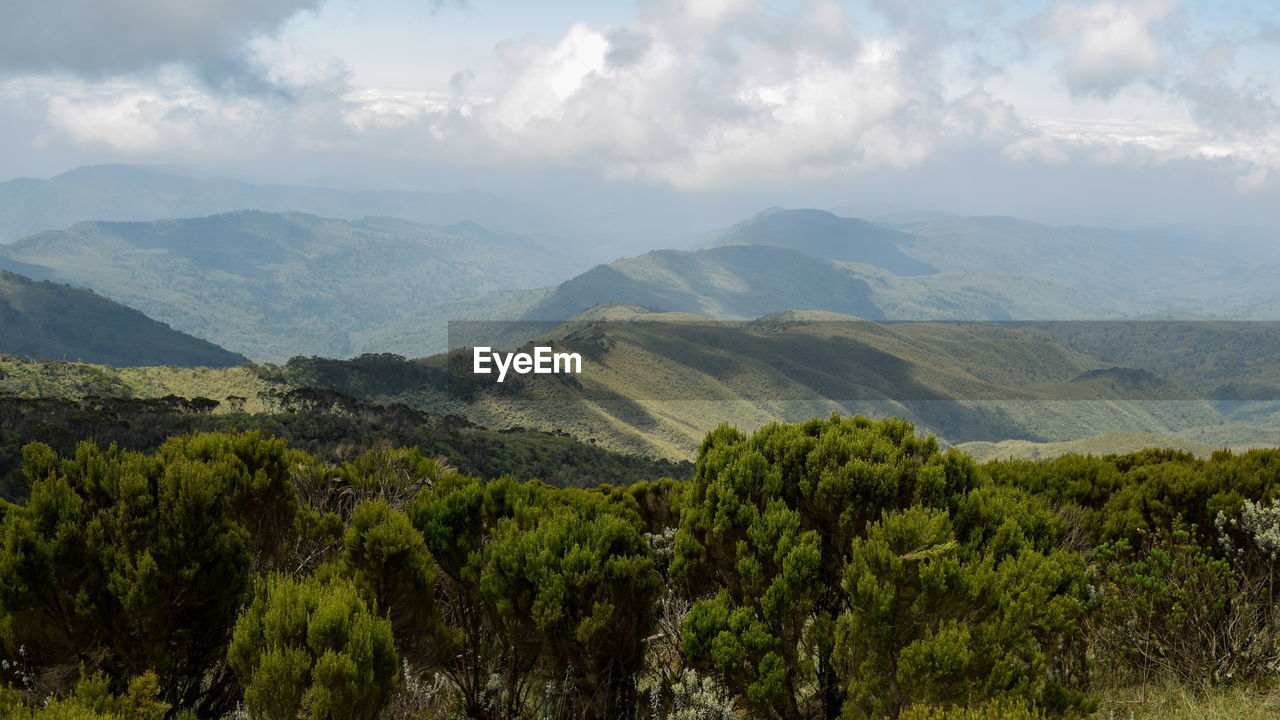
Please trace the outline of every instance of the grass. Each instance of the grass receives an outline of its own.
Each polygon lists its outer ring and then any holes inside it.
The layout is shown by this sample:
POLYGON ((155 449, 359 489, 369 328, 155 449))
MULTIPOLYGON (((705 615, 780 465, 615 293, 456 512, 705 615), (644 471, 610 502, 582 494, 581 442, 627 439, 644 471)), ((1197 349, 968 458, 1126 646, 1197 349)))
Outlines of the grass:
POLYGON ((1135 687, 1115 689, 1103 693, 1103 703, 1093 718, 1097 720, 1256 720, 1280 718, 1280 688, 1260 688, 1244 686, 1212 689, 1201 693, 1181 684, 1147 688, 1135 687))

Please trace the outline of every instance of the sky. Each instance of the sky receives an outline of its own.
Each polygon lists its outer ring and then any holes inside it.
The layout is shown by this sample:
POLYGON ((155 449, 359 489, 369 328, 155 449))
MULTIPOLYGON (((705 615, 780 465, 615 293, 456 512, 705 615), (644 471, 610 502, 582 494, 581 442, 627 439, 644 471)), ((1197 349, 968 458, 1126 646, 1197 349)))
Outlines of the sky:
POLYGON ((110 162, 179 166, 194 172, 264 181, 372 189, 482 189, 565 210, 601 214, 640 206, 709 223, 767 205, 934 210, 1096 224, 1215 223, 1280 227, 1280 3, 1270 0, 676 0, 523 2, 443 0, 48 0, 0 6, 0 178, 53 175, 81 165, 110 162))

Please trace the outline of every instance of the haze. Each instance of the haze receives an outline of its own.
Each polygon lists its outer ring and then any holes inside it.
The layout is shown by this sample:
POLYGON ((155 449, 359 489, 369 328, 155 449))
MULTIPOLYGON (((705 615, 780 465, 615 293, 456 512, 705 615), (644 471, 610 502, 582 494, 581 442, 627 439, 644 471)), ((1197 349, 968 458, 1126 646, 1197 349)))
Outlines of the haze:
POLYGON ((866 2, 767 2, 752 0, 539 3, 319 0, 172 3, 159 0, 56 0, 9 4, 0 13, 0 177, 53 175, 82 165, 112 163, 179 166, 187 172, 256 181, 358 189, 485 190, 624 233, 679 235, 723 225, 770 205, 847 208, 865 216, 914 208, 966 214, 1007 214, 1040 221, 1120 226, 1179 223, 1275 227, 1280 199, 1280 11, 1273 3, 1178 0, 866 2))

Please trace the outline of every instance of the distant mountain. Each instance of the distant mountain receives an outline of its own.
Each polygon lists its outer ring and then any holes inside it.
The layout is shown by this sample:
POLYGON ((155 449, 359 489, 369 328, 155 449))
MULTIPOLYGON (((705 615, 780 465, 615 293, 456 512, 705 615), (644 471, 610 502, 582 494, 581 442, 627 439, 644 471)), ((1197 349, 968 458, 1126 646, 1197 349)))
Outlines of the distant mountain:
POLYGON ((195 177, 151 168, 123 165, 101 165, 78 168, 47 180, 23 178, 0 183, 0 244, 45 231, 63 229, 84 221, 148 221, 171 218, 204 216, 243 210, 293 211, 352 220, 368 216, 390 216, 428 224, 449 225, 469 220, 493 228, 523 233, 565 233, 565 223, 537 209, 485 193, 471 192, 432 193, 381 191, 350 192, 325 188, 253 184, 233 180, 195 177))
POLYGON ((850 314, 870 319, 923 320, 999 320, 1121 316, 1132 307, 1052 283, 1010 276, 947 273, 918 277, 903 277, 878 267, 814 257, 791 249, 753 245, 729 245, 693 252, 663 250, 597 267, 563 283, 527 310, 525 319, 566 319, 601 303, 629 303, 669 312, 686 312, 721 318, 749 318, 784 309, 812 309, 850 314))
POLYGON ((1118 230, 1074 226, 1056 227, 1008 217, 944 217, 896 226, 915 240, 898 246, 911 258, 963 274, 1001 273, 1057 283, 1135 305, 1145 314, 1157 313, 1234 319, 1267 317, 1280 319, 1268 302, 1280 299, 1274 279, 1274 266, 1280 258, 1274 239, 1270 245, 1259 242, 1254 231, 1212 233, 1165 228, 1118 230))
POLYGON ((761 213, 718 234, 711 242, 711 246, 734 245, 763 245, 791 249, 813 257, 871 265, 899 275, 911 276, 932 274, 938 271, 934 266, 907 256, 898 246, 912 244, 914 236, 858 219, 839 217, 827 211, 811 209, 791 210, 776 208, 761 213))
POLYGON ((27 278, 0 269, 0 353, 56 359, 67 359, 118 366, 159 365, 221 367, 232 366, 248 362, 244 356, 227 351, 211 343, 177 331, 138 312, 87 290, 27 278))
POLYGON ((363 334, 416 315, 434 304, 489 292, 546 286, 572 273, 577 261, 552 241, 490 230, 469 222, 442 227, 384 218, 344 221, 302 214, 248 211, 201 218, 130 223, 95 222, 78 224, 67 230, 42 233, 0 248, 0 259, 43 268, 47 276, 95 290, 169 324, 259 360, 282 360, 299 353, 343 357, 358 353, 363 334))

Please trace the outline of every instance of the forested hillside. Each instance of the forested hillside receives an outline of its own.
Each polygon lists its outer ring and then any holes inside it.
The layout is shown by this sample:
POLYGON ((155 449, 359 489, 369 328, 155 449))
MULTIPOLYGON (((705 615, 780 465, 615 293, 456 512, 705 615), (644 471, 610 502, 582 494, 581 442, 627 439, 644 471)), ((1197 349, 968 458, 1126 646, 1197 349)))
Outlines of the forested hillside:
POLYGON ((248 362, 244 356, 227 351, 209 342, 177 331, 138 312, 88 290, 32 279, 0 269, 0 354, 32 355, 55 359, 66 359, 120 366, 159 365, 224 367, 248 362))
POLYGON ((43 233, 0 248, 0 256, 45 268, 56 279, 90 288, 172 326, 260 360, 282 360, 301 353, 340 357, 358 354, 362 335, 404 318, 421 315, 432 304, 492 291, 543 286, 574 273, 577 261, 549 241, 488 230, 470 222, 441 228, 380 217, 351 222, 295 213, 241 212, 203 218, 139 223, 82 223, 68 230, 43 233))

